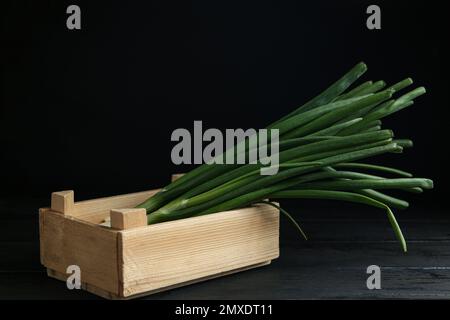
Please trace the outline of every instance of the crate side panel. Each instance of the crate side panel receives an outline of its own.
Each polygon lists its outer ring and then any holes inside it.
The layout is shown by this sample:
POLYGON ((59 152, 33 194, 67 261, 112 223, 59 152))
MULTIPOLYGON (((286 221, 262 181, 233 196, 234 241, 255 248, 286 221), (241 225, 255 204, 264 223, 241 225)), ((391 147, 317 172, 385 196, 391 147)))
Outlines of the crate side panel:
POLYGON ((85 223, 74 218, 50 211, 46 211, 40 213, 40 235, 41 261, 46 267, 61 273, 66 274, 67 267, 70 265, 79 265, 81 272, 81 281, 95 286, 112 293, 118 294, 119 290, 118 264, 117 253, 117 233, 91 224, 85 223))
POLYGON ((142 292, 174 285, 222 273, 271 260, 279 257, 279 211, 267 205, 262 205, 255 207, 164 223, 122 232, 120 238, 122 238, 122 264, 124 297, 142 292))

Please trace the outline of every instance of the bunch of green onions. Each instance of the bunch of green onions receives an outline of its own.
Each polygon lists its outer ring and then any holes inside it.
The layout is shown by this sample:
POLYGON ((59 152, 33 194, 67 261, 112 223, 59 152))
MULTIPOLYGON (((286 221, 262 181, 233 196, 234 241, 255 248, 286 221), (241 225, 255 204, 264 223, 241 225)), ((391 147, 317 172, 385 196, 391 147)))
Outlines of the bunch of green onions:
MULTIPOLYGON (((308 102, 267 127, 267 129, 279 129, 279 172, 270 176, 260 175, 261 164, 204 164, 187 173, 138 206, 147 210, 149 224, 214 213, 243 207, 263 202, 278 208, 291 219, 305 237, 304 233, 291 215, 271 201, 275 199, 296 198, 329 199, 360 203, 379 208, 384 209, 403 250, 407 250, 406 242, 391 208, 403 209, 408 207, 408 202, 384 193, 384 188, 419 193, 434 186, 432 180, 421 178, 413 178, 411 174, 395 168, 365 163, 359 161, 375 156, 387 153, 402 153, 404 149, 412 146, 412 141, 405 139, 395 139, 392 131, 381 128, 382 118, 412 105, 415 98, 425 93, 425 88, 419 87, 401 95, 396 94, 413 83, 412 79, 408 78, 386 88, 385 81, 368 81, 349 89, 368 68, 364 63, 359 63, 322 93, 308 102), (369 170, 372 174, 362 172, 369 170)), ((244 152, 249 153, 248 141, 244 141, 245 145, 244 152)), ((234 152, 237 148, 236 144, 234 148, 225 152, 234 152)))

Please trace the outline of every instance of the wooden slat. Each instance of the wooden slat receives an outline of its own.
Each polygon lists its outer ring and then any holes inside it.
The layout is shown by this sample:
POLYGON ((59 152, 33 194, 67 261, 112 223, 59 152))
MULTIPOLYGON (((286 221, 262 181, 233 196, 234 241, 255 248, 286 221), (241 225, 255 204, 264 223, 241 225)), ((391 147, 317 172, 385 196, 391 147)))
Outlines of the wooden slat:
MULTIPOLYGON (((84 290, 106 299, 115 300, 120 299, 122 298, 118 295, 102 289, 95 286, 89 283, 83 282, 82 280, 81 284, 81 288, 84 290)), ((68 275, 51 269, 47 269, 47 275, 52 278, 63 281, 67 281, 68 275)))
POLYGON ((109 197, 95 199, 91 200, 81 201, 75 203, 75 213, 81 215, 91 214, 100 211, 108 210, 115 208, 131 208, 146 200, 148 198, 159 191, 159 189, 152 190, 109 197))
MULTIPOLYGON (((159 191, 159 189, 149 190, 140 192, 95 199, 75 202, 71 208, 67 210, 65 214, 68 214, 82 220, 93 223, 98 224, 102 223, 105 219, 109 218, 110 210, 116 208, 132 208, 141 203, 151 196, 159 191)), ((59 209, 61 205, 59 205, 61 196, 59 196, 55 203, 58 203, 59 209)), ((53 193, 54 194, 61 194, 61 192, 53 193)), ((59 210, 52 210, 54 211, 63 212, 59 210)), ((72 193, 72 202, 73 200, 73 191, 72 193)), ((52 194, 52 203, 54 202, 52 194)))
POLYGON ((118 232, 119 240, 119 265, 123 280, 124 295, 125 297, 198 279, 240 268, 272 260, 279 256, 279 212, 275 208, 265 205, 255 207, 219 213, 198 217, 151 225, 147 227, 128 230, 118 232))
MULTIPOLYGON (((177 288, 184 286, 193 284, 233 274, 239 272, 245 271, 256 268, 268 265, 270 261, 265 262, 236 269, 206 277, 197 279, 191 281, 180 283, 167 287, 161 288, 154 290, 142 292, 134 295, 125 297, 103 290, 88 283, 81 282, 82 289, 89 292, 104 298, 112 300, 127 300, 146 296, 177 288)), ((66 281, 67 275, 47 268, 47 274, 48 276, 62 281, 66 281)))
POLYGON ((102 228, 96 225, 80 221, 70 216, 66 216, 47 210, 40 210, 40 239, 41 263, 48 268, 60 273, 66 273, 68 265, 78 265, 81 270, 81 280, 94 286, 113 293, 119 294, 119 285, 117 251, 117 233, 113 230, 102 228))

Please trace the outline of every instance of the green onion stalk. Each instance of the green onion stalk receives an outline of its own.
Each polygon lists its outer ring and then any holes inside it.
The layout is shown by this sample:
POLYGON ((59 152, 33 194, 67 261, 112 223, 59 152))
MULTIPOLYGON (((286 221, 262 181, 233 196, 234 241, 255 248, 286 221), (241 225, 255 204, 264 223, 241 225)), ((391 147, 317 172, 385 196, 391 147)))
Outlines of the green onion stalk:
POLYGON ((269 125, 266 129, 278 129, 279 171, 273 175, 260 175, 261 164, 217 164, 217 159, 244 152, 247 157, 253 150, 249 138, 236 144, 214 159, 197 167, 165 187, 137 207, 146 209, 149 224, 215 213, 262 203, 276 207, 291 220, 306 239, 305 234, 293 217, 272 201, 279 199, 327 199, 351 202, 383 209, 403 250, 407 251, 406 241, 391 208, 404 209, 409 206, 407 201, 388 195, 385 191, 394 190, 418 193, 434 187, 431 179, 415 178, 409 173, 396 168, 367 163, 367 159, 388 153, 401 153, 414 144, 408 139, 395 139, 393 131, 381 128, 383 118, 413 105, 414 99, 425 93, 425 87, 419 87, 402 94, 398 93, 413 83, 410 77, 386 88, 385 81, 367 81, 359 85, 353 85, 367 71, 367 66, 361 62, 316 97, 269 125))

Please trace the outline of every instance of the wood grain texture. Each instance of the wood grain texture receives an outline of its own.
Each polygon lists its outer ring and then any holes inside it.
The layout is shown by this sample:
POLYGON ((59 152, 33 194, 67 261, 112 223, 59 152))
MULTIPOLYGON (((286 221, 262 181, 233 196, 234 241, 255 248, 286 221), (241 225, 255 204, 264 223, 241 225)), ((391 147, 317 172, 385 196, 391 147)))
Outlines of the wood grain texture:
POLYGON ((107 218, 109 218, 110 210, 114 208, 132 208, 144 201, 160 190, 158 189, 151 190, 114 196, 74 202, 74 195, 73 191, 67 192, 69 191, 54 192, 52 195, 52 205, 53 211, 61 212, 78 218, 78 219, 97 224, 101 223, 107 218))
POLYGON ((66 190, 68 191, 53 192, 51 196, 51 209, 54 211, 64 214, 73 214, 74 208, 74 191, 72 190, 66 190))
MULTIPOLYGON (((91 284, 84 281, 81 281, 81 288, 84 290, 101 297, 107 299, 113 300, 120 299, 119 295, 103 289, 91 284)), ((52 278, 66 282, 65 281, 67 280, 68 276, 67 274, 63 273, 47 268, 47 275, 52 278)))
MULTIPOLYGON (((173 289, 179 288, 185 286, 213 279, 230 275, 236 273, 268 265, 272 262, 270 260, 265 262, 259 263, 254 265, 250 265, 245 267, 231 270, 226 272, 215 274, 214 275, 196 279, 189 281, 178 283, 174 285, 160 288, 153 290, 141 292, 136 294, 124 297, 123 295, 118 295, 102 289, 82 281, 81 284, 82 289, 96 295, 106 299, 115 300, 127 300, 137 298, 139 298, 173 289)), ((69 277, 65 274, 55 271, 51 269, 47 269, 47 275, 58 280, 65 281, 69 277)))
POLYGON ((279 211, 267 205, 260 205, 255 207, 157 224, 119 232, 119 259, 121 274, 123 281, 123 293, 125 297, 194 280, 269 261, 279 256, 279 211))
POLYGON ((41 263, 48 268, 65 274, 68 266, 73 265, 79 266, 81 270, 81 277, 83 281, 107 291, 117 294, 119 293, 119 282, 117 254, 117 233, 110 229, 102 228, 96 225, 81 221, 75 218, 44 209, 40 211, 40 239, 41 263))
POLYGON ((112 209, 110 212, 110 219, 111 227, 114 229, 122 230, 145 226, 147 225, 147 217, 145 208, 131 208, 129 209, 112 209))

